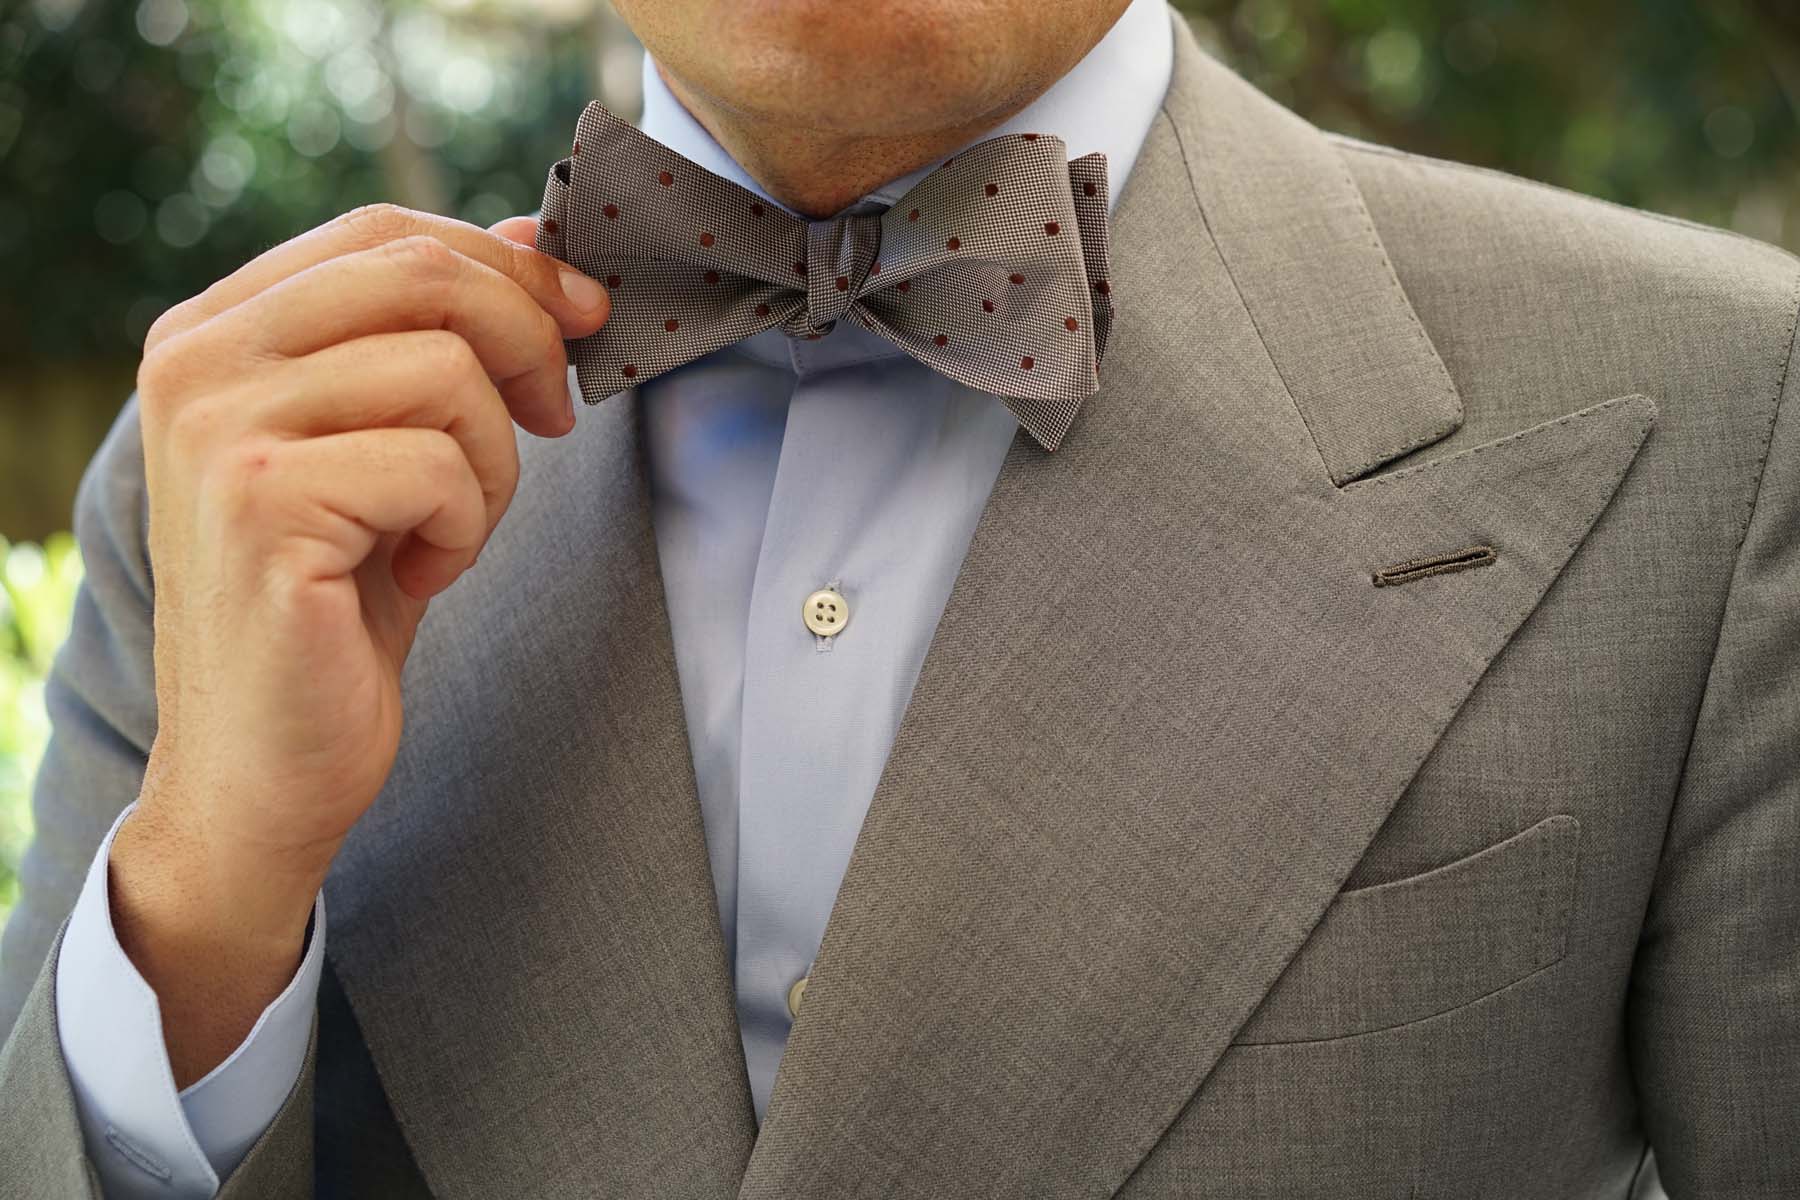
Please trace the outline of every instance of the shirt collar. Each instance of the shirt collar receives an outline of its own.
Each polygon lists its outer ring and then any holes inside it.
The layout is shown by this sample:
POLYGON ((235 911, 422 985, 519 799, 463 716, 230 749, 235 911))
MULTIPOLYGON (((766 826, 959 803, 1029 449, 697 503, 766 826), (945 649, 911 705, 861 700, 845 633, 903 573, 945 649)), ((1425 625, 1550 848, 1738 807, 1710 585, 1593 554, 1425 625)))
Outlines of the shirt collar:
MULTIPOLYGON (((1110 203, 1115 205, 1167 91, 1173 68, 1173 19, 1166 0, 1134 0, 1102 40, 1053 86, 1017 114, 953 151, 1008 133, 1035 132, 1061 137, 1071 160, 1096 151, 1107 155, 1110 203)), ((673 95, 646 52, 642 67, 644 103, 638 126, 645 134, 708 170, 784 208, 734 160, 673 95)), ((816 342, 793 341, 776 328, 736 344, 748 356, 806 373, 903 352, 893 343, 843 323, 831 335, 816 342)), ((890 206, 940 164, 933 162, 868 193, 859 202, 890 206)))

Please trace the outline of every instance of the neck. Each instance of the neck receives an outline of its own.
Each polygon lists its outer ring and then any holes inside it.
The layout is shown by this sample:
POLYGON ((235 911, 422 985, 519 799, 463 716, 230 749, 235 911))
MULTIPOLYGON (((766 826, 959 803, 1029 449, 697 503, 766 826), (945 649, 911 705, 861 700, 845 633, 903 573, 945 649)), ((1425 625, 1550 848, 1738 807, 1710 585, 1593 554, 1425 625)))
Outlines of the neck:
POLYGON ((713 102, 658 64, 657 72, 676 98, 734 160, 772 196, 800 215, 814 219, 830 217, 887 183, 949 155, 1026 107, 1039 93, 1024 96, 1011 103, 945 128, 901 135, 877 134, 862 136, 840 130, 808 128, 759 120, 713 102))

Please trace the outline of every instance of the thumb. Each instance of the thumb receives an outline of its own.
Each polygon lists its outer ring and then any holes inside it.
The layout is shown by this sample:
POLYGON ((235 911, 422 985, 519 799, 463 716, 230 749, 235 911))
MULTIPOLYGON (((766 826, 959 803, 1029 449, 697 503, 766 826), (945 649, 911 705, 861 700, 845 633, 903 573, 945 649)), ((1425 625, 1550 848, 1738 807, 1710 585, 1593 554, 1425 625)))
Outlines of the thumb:
POLYGON ((504 219, 489 227, 489 232, 523 245, 535 248, 538 222, 534 216, 516 216, 504 219))
MULTIPOLYGON (((532 250, 537 251, 536 241, 539 221, 536 217, 522 215, 503 219, 488 227, 488 232, 532 250)), ((610 313, 610 302, 598 311, 599 319, 603 322, 610 313)), ((577 268, 563 267, 564 274, 579 273, 577 268)), ((583 325, 592 325, 592 315, 583 318, 583 325)))

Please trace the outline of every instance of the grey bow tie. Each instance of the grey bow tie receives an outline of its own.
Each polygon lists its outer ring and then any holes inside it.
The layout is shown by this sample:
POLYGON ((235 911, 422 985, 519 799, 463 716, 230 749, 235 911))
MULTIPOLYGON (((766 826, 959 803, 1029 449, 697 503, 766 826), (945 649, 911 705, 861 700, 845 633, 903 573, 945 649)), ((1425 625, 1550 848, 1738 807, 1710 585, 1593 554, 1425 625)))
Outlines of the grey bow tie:
POLYGON ((548 172, 536 246, 605 283, 612 296, 612 315, 601 331, 568 344, 583 396, 589 405, 773 326, 793 337, 821 337, 841 319, 855 320, 949 378, 1000 397, 1037 442, 1053 451, 1066 434, 1082 401, 1094 393, 1112 316, 1107 251, 1107 172, 1104 154, 1068 161, 1060 138, 1035 134, 1007 135, 975 145, 928 174, 885 213, 804 221, 677 154, 593 103, 580 116, 573 152, 548 172))

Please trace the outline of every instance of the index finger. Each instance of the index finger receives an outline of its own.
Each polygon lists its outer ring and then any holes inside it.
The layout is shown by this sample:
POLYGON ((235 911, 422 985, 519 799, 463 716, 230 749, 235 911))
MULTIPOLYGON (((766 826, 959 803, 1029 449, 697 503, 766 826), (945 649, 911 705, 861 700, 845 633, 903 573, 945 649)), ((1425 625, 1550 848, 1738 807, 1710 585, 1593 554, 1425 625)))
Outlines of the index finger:
POLYGON ((356 209, 270 249, 194 297, 167 311, 152 327, 144 342, 146 353, 159 342, 193 328, 282 281, 324 261, 408 237, 427 235, 513 279, 557 322, 568 339, 592 333, 604 323, 608 308, 604 288, 589 276, 530 246, 459 220, 387 204, 375 204, 356 209))

